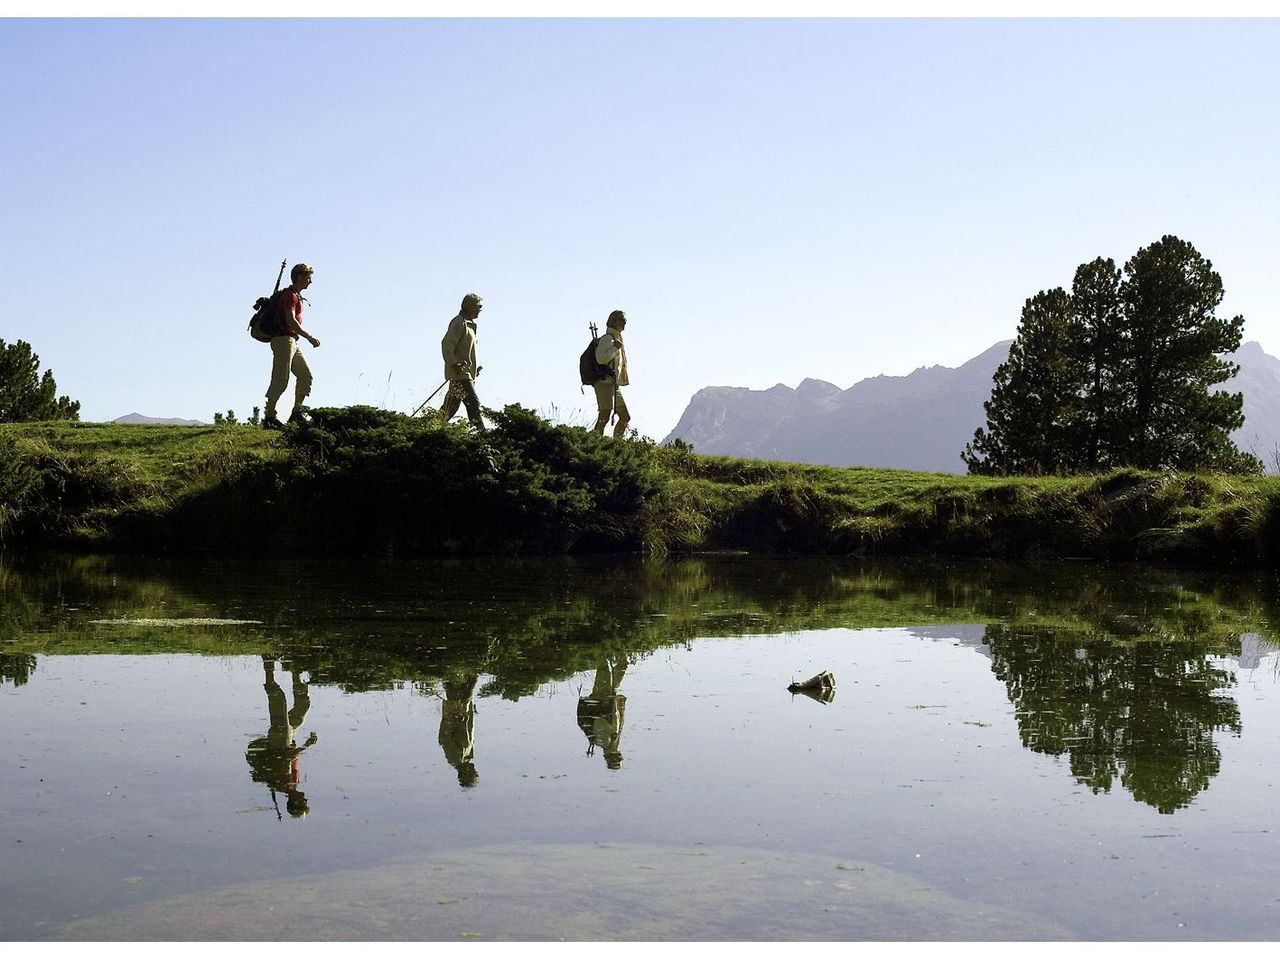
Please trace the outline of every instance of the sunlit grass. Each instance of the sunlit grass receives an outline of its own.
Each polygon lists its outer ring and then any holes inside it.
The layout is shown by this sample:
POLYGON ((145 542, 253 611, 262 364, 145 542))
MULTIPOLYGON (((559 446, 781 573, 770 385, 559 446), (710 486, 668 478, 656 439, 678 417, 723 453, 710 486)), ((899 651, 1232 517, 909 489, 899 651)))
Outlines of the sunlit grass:
MULTIPOLYGON (((404 496, 407 504, 438 496, 451 475, 482 469, 473 480, 459 480, 450 519, 476 501, 466 491, 502 489, 503 503, 530 523, 561 524, 562 532, 544 539, 524 531, 515 548, 536 552, 574 549, 576 529, 595 530, 586 543, 658 553, 730 548, 770 552, 1123 558, 1141 556, 1192 562, 1270 562, 1280 527, 1280 477, 1122 471, 1086 476, 977 477, 864 467, 841 468, 697 454, 686 446, 658 447, 647 441, 625 441, 636 454, 619 460, 612 438, 594 438, 582 427, 550 424, 525 410, 515 418, 519 428, 472 438, 463 427, 354 407, 332 412, 338 433, 291 437, 245 425, 185 426, 55 423, 0 426, 0 488, 1 535, 37 543, 124 544, 142 529, 153 539, 173 534, 172 523, 191 523, 183 508, 211 527, 222 522, 209 511, 229 512, 227 522, 251 507, 274 476, 292 477, 288 501, 318 497, 301 519, 339 515, 365 487, 333 483, 350 464, 376 480, 382 495, 404 496), (605 469, 621 483, 603 514, 573 473, 605 469), (343 489, 344 502, 327 503, 325 490, 343 489), (478 458, 492 460, 496 470, 487 480, 478 458), (579 520, 556 518, 566 509, 579 520)), ((483 553, 498 549, 491 530, 482 544, 451 538, 449 550, 483 553)), ((361 529, 345 530, 343 549, 361 550, 361 529)), ((380 543, 404 539, 405 530, 379 530, 380 543)), ((416 531, 418 550, 430 553, 430 530, 416 531)))

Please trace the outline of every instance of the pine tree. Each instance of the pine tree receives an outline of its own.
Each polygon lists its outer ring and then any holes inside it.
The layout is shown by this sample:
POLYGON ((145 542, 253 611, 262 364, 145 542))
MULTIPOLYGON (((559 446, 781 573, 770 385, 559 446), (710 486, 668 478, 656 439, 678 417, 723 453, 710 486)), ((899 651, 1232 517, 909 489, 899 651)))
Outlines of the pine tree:
POLYGON ((1120 272, 1111 258, 1100 258, 1076 268, 1071 297, 1072 332, 1071 339, 1080 357, 1082 381, 1076 385, 1081 395, 1080 417, 1073 445, 1077 455, 1073 458, 1073 466, 1081 470, 1092 471, 1111 466, 1119 439, 1115 435, 1115 424, 1110 414, 1120 402, 1117 378, 1122 322, 1120 311, 1120 272))
POLYGON ((1061 288, 1041 292, 1026 301, 1016 337, 1007 360, 996 370, 991 398, 984 404, 989 427, 977 430, 973 439, 961 455, 972 473, 1052 473, 1071 466, 1064 458, 1078 442, 1080 363, 1070 341, 1072 330, 1069 295, 1061 288))
POLYGON ((1240 368, 1218 356, 1239 348, 1245 318, 1219 319, 1214 313, 1224 297, 1222 279, 1191 244, 1169 235, 1159 241, 1139 250, 1126 264, 1121 293, 1124 322, 1120 391, 1124 403, 1117 411, 1118 435, 1123 438, 1120 456, 1125 464, 1146 468, 1205 468, 1238 469, 1252 459, 1236 450, 1228 434, 1243 424, 1242 393, 1210 392, 1210 388, 1233 377, 1240 368))
POLYGON ((8 344, 0 338, 0 422, 23 422, 49 420, 78 420, 80 403, 65 396, 58 397, 56 384, 51 371, 46 370, 42 376, 38 376, 40 363, 30 344, 20 340, 13 344, 8 344))
POLYGON ((1224 295, 1221 278, 1189 242, 1167 236, 1140 250, 1118 271, 1111 259, 1098 258, 1077 268, 1070 296, 1058 287, 1027 300, 1009 358, 997 371, 990 400, 985 404, 987 424, 961 454, 972 473, 1061 473, 1133 466, 1148 469, 1215 469, 1236 472, 1259 472, 1262 463, 1236 449, 1228 434, 1243 424, 1242 395, 1213 389, 1238 373, 1238 366, 1220 357, 1239 348, 1245 318, 1220 319, 1214 314, 1224 295))

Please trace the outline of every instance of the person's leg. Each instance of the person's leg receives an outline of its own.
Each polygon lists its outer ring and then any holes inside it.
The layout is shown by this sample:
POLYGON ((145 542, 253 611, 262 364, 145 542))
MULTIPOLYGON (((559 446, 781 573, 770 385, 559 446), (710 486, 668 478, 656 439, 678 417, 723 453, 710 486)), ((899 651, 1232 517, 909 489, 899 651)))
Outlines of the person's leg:
POLYGON ((481 416, 479 400, 472 379, 468 378, 460 381, 463 401, 471 424, 480 430, 484 430, 484 424, 481 416))
POLYGON ((278 735, 286 732, 288 717, 286 696, 276 679, 274 673, 274 662, 264 655, 263 659, 264 673, 264 688, 268 699, 270 731, 269 736, 273 733, 278 735))
POLYGON ((615 389, 613 401, 615 410, 618 416, 613 435, 616 438, 622 438, 630 422, 630 415, 624 398, 620 388, 615 389))
POLYGON ((266 396, 264 415, 264 421, 270 422, 277 419, 277 404, 287 385, 293 356, 296 349, 296 343, 289 336, 273 337, 270 344, 273 357, 272 374, 266 396))
POLYGON ((447 422, 455 415, 459 407, 462 398, 458 388, 459 381, 454 380, 450 380, 440 410, 442 419, 447 422))
POLYGON ((288 720, 291 727, 296 728, 301 727, 310 708, 308 685, 301 680, 297 669, 291 669, 292 692, 294 701, 293 709, 288 712, 288 720))
POLYGON ((295 348, 291 362, 290 368, 295 380, 295 389, 294 410, 290 420, 301 417, 300 409, 311 391, 313 379, 308 363, 302 350, 296 348, 296 341, 295 348))
POLYGON ((593 384, 597 400, 598 416, 594 429, 595 434, 602 436, 606 425, 613 410, 614 396, 616 385, 613 380, 601 380, 593 384))

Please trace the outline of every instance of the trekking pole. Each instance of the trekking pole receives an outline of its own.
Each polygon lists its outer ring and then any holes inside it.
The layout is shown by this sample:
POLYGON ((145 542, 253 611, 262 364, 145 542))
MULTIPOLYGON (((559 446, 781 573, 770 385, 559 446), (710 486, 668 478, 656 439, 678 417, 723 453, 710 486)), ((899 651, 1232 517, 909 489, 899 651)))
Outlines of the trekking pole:
MULTIPOLYGON (((598 338, 598 329, 595 322, 590 322, 589 327, 594 342, 598 338)), ((616 407, 611 409, 610 417, 608 421, 609 426, 613 425, 617 418, 616 407)))
POLYGON ((447 379, 441 383, 431 395, 410 414, 410 417, 416 416, 439 392, 449 381, 447 379))
POLYGON ((273 292, 273 296, 279 292, 284 270, 288 260, 282 260, 281 266, 273 292))
MULTIPOLYGON (((416 416, 439 392, 450 380, 446 379, 436 389, 431 395, 410 414, 410 417, 416 416)), ((484 366, 479 366, 476 372, 477 376, 484 366)))

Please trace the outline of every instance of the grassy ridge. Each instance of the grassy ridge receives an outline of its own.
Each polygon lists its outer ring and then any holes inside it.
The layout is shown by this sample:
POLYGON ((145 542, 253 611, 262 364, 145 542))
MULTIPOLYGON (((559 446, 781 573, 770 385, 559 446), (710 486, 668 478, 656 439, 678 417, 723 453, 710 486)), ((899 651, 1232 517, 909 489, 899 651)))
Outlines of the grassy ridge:
POLYGON ((554 426, 513 405, 493 414, 495 428, 480 437, 464 427, 362 407, 316 410, 314 425, 273 434, 248 426, 183 427, 50 423, 0 426, 0 537, 9 545, 192 551, 204 550, 449 555, 631 551, 661 554, 711 549, 830 554, 1136 558, 1198 562, 1272 563, 1280 557, 1280 478, 1122 471, 1096 476, 1002 478, 957 476, 871 468, 835 468, 697 455, 686 448, 598 438, 582 428, 554 426))

